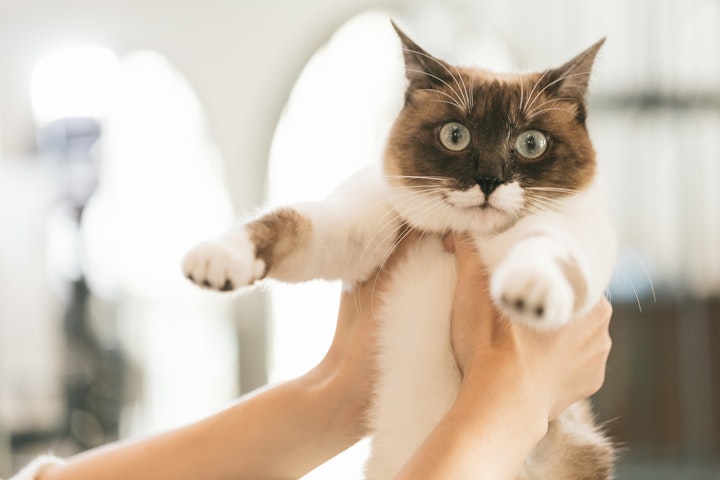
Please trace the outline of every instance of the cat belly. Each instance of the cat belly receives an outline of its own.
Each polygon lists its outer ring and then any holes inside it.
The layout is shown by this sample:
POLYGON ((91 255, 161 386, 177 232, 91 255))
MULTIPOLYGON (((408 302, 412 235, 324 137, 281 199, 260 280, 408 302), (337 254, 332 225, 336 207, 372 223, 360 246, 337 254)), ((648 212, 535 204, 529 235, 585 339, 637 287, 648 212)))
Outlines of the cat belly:
POLYGON ((407 255, 407 259, 398 267, 384 296, 384 305, 379 311, 380 330, 379 337, 379 380, 375 391, 376 399, 369 419, 373 437, 372 453, 366 467, 366 477, 371 480, 392 478, 407 461, 447 411, 457 396, 460 374, 451 348, 450 331, 450 314, 454 288, 457 276, 454 256, 445 252, 439 238, 425 238, 407 255))

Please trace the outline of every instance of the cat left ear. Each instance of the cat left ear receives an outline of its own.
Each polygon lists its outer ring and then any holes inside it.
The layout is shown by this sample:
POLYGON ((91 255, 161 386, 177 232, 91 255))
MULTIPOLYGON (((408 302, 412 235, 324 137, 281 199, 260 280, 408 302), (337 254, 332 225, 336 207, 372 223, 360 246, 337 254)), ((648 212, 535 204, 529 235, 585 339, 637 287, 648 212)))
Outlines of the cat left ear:
POLYGON ((559 98, 567 98, 575 100, 580 107, 579 116, 583 121, 585 116, 586 98, 590 76, 592 72, 593 65, 598 52, 607 38, 604 37, 587 49, 560 67, 546 72, 545 76, 547 81, 546 88, 548 92, 554 92, 559 98))
POLYGON ((393 20, 391 23, 401 41, 405 65, 406 75, 410 83, 408 89, 411 90, 422 88, 430 88, 434 85, 445 84, 452 79, 449 67, 446 63, 429 54, 414 42, 396 25, 393 20))

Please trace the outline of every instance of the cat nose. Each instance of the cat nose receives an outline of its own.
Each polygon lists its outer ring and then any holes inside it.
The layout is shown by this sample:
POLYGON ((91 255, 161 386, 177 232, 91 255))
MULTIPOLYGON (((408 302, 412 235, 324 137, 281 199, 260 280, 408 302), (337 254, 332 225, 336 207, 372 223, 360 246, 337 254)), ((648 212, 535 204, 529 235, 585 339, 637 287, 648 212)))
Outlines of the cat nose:
POLYGON ((475 180, 480 187, 483 193, 488 196, 501 185, 503 181, 496 177, 477 177, 475 180))

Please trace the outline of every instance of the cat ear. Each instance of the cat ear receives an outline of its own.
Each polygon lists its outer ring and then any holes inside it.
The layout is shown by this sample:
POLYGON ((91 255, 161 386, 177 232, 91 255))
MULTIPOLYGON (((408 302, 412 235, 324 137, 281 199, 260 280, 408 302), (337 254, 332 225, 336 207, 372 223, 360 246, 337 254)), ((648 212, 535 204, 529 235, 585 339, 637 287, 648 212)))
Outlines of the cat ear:
POLYGON ((406 76, 410 82, 408 89, 413 90, 420 88, 426 88, 435 85, 447 84, 448 80, 452 79, 449 66, 444 62, 429 54, 414 42, 396 25, 394 21, 391 21, 392 25, 401 41, 405 66, 406 76))
POLYGON ((607 38, 604 37, 587 49, 560 67, 549 71, 545 73, 546 83, 546 91, 553 93, 560 98, 572 99, 576 101, 580 108, 578 115, 582 120, 585 117, 586 99, 589 81, 593 65, 598 52, 607 38))

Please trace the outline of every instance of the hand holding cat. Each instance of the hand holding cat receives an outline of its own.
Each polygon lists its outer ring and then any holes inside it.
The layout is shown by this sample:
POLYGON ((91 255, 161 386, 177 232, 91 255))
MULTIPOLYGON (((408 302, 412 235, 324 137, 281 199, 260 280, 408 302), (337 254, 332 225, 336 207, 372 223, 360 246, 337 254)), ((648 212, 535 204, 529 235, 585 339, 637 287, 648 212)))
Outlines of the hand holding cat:
POLYGON ((475 374, 492 377, 487 380, 516 383, 527 389, 527 399, 533 403, 539 403, 546 409, 549 419, 553 419, 573 403, 594 394, 602 385, 611 344, 608 328, 612 310, 610 303, 603 297, 589 314, 552 330, 541 331, 510 321, 499 314, 489 296, 489 279, 471 240, 465 236, 446 240, 446 246, 453 248, 458 260, 458 278, 452 311, 452 338, 456 359, 465 376, 475 374))

